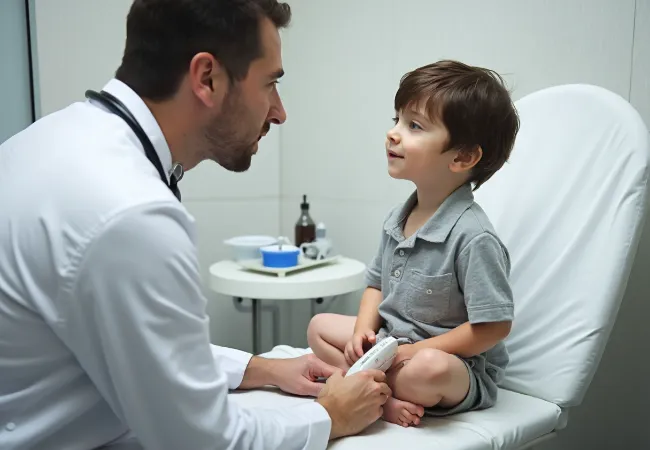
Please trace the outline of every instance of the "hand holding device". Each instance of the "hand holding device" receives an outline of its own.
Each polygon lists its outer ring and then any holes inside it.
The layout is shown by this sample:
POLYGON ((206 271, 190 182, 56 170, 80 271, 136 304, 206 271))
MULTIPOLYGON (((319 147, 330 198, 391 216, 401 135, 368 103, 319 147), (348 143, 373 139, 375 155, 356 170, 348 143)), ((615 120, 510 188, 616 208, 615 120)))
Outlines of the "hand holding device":
POLYGON ((351 377, 342 377, 339 372, 334 373, 328 380, 316 401, 324 407, 330 416, 332 423, 330 438, 334 439, 344 436, 353 435, 358 433, 379 419, 383 413, 383 406, 392 393, 385 380, 386 376, 383 372, 376 370, 368 370, 351 377))
POLYGON ((384 372, 390 368, 397 353, 398 343, 396 339, 389 336, 373 347, 354 363, 347 373, 346 377, 361 371, 376 369, 384 372))

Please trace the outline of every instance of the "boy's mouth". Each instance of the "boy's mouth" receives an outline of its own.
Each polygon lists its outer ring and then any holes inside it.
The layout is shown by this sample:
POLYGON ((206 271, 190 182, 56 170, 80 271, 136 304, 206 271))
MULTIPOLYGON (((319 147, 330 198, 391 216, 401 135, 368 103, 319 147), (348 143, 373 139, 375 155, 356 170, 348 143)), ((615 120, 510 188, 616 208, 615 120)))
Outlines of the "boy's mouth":
POLYGON ((390 150, 387 150, 388 157, 391 158, 397 158, 402 159, 405 158, 401 155, 397 154, 397 153, 390 150))

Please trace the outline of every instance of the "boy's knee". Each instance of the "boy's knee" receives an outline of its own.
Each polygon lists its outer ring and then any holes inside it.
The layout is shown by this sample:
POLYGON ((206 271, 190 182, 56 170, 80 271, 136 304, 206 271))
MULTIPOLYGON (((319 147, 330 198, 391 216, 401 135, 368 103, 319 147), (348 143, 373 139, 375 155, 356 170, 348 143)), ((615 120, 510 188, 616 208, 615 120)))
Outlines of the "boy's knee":
POLYGON ((309 323, 307 331, 307 337, 310 344, 315 341, 322 337, 322 331, 327 321, 327 314, 324 313, 313 316, 309 323))
POLYGON ((418 352, 409 363, 417 365, 417 370, 429 381, 437 383, 445 381, 448 377, 450 372, 450 363, 449 359, 450 355, 443 351, 435 349, 423 349, 418 352))

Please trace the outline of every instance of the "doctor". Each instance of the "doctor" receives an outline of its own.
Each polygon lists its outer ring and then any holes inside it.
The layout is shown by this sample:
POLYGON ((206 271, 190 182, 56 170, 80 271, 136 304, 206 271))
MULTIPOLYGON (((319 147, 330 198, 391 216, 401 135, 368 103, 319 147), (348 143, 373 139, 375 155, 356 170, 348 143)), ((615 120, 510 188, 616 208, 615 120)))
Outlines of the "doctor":
POLYGON ((193 220, 179 201, 178 178, 207 158, 232 171, 245 171, 270 124, 283 124, 286 115, 275 85, 282 74, 280 29, 290 22, 290 7, 275 0, 135 0, 128 16, 126 46, 121 66, 101 93, 88 93, 89 99, 47 116, 0 146, 0 402, 0 449, 89 449, 98 447, 160 450, 229 449, 323 449, 330 439, 356 433, 378 419, 389 392, 382 372, 370 372, 347 378, 312 356, 286 360, 271 360, 210 344, 205 299, 202 295, 193 220), (228 389, 251 389, 273 384, 286 392, 318 397, 304 406, 280 410, 244 409, 227 400, 228 389), (325 385, 314 381, 319 376, 330 377, 325 385))

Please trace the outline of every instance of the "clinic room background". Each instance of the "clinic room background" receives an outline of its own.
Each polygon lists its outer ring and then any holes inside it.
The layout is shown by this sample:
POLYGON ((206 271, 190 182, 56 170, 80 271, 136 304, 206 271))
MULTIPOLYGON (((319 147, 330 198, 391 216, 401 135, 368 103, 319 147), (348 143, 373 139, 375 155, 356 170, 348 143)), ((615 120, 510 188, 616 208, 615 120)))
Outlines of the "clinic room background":
MULTIPOLYGON (((212 163, 204 163, 184 176, 181 186, 185 205, 198 221, 199 256, 209 300, 212 342, 251 351, 250 315, 237 311, 231 299, 214 294, 208 287, 208 266, 229 256, 224 240, 237 235, 254 234, 293 236, 293 226, 300 213, 301 196, 307 195, 315 222, 324 222, 337 252, 367 263, 375 253, 385 213, 409 194, 413 186, 393 180, 387 175, 384 140, 393 116, 392 102, 401 74, 420 65, 447 57, 491 68, 503 75, 516 99, 547 86, 578 82, 600 85, 628 99, 650 127, 650 0, 468 0, 462 2, 435 0, 290 0, 294 15, 291 27, 282 33, 285 75, 279 87, 289 117, 283 127, 272 127, 247 173, 233 174, 212 163)), ((540 449, 623 448, 650 448, 648 342, 643 331, 650 316, 650 224, 646 226, 619 316, 599 369, 582 406, 572 412, 571 427, 540 449)), ((85 89, 100 89, 117 68, 123 48, 125 17, 132 0, 31 0, 32 14, 29 23, 36 118, 83 99, 85 89)), ((309 302, 285 302, 280 305, 280 340, 287 345, 304 346, 311 309, 309 302)), ((2 116, 28 114, 16 97, 25 87, 25 77, 2 83, 0 93, 18 106, 3 105, 2 116)), ((360 293, 325 300, 316 310, 356 314, 360 293)), ((263 342, 270 343, 270 316, 263 314, 263 342)), ((5 32, 24 32, 15 25, 2 21, 5 32)), ((8 10, 24 1, 2 0, 8 10)), ((15 66, 0 70, 9 81, 15 66)))

